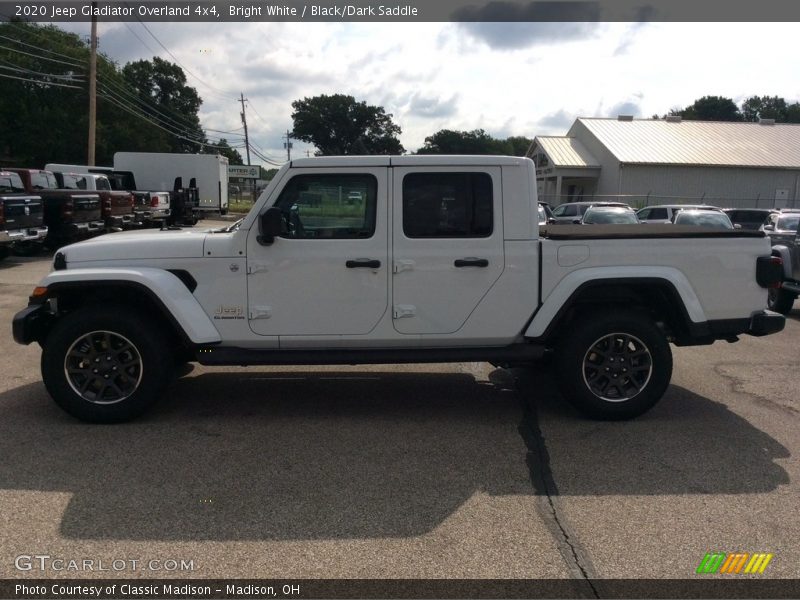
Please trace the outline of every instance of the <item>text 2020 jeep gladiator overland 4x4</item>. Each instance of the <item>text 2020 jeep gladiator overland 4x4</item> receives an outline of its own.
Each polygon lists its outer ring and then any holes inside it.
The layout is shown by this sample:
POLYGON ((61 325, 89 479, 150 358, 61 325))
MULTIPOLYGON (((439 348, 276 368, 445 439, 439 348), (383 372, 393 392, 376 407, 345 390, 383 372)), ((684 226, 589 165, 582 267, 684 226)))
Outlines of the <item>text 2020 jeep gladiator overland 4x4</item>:
POLYGON ((781 260, 771 256, 769 240, 760 232, 707 230, 669 225, 538 228, 535 168, 529 159, 505 157, 406 156, 402 157, 332 157, 296 160, 283 166, 246 217, 226 229, 120 232, 62 248, 54 257, 54 269, 33 292, 29 306, 14 317, 13 332, 18 343, 41 343, 43 381, 55 401, 70 414, 87 421, 112 422, 136 417, 160 396, 177 362, 196 361, 206 365, 325 364, 485 361, 500 365, 525 365, 551 350, 563 395, 590 416, 619 419, 637 416, 656 404, 667 388, 672 372, 671 344, 690 345, 781 331, 785 317, 765 310, 768 287, 780 284, 781 260))

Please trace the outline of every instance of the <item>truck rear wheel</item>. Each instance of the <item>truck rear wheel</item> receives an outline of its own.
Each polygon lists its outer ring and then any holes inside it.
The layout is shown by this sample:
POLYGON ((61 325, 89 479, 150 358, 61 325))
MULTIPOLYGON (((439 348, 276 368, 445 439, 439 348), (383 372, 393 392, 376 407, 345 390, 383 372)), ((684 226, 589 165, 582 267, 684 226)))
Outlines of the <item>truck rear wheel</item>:
POLYGON ((646 314, 619 310, 610 310, 589 314, 571 323, 571 332, 567 333, 556 350, 555 358, 560 389, 567 400, 586 415, 596 419, 611 420, 629 419, 643 414, 659 401, 668 387, 672 372, 672 357, 669 343, 664 334, 646 314))
POLYGON ((141 414, 159 398, 170 379, 172 362, 168 355, 168 344, 158 329, 150 325, 146 316, 133 310, 117 307, 87 306, 66 315, 55 325, 45 341, 41 362, 44 383, 53 400, 69 414, 83 421, 99 423, 113 423, 127 421, 141 414))
POLYGON ((767 304, 769 309, 782 314, 787 315, 791 312, 794 303, 796 299, 796 295, 784 289, 768 288, 768 300, 767 304))

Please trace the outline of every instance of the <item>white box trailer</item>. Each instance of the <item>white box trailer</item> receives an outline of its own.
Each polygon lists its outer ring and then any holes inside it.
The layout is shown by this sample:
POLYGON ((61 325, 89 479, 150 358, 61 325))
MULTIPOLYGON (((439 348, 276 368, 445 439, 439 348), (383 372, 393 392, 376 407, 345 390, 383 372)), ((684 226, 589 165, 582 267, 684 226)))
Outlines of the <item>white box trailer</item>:
POLYGON ((219 211, 224 214, 228 208, 228 159, 222 155, 207 154, 154 153, 144 152, 116 152, 114 156, 114 169, 118 171, 129 171, 133 173, 138 188, 156 191, 172 191, 176 177, 182 177, 183 187, 189 187, 191 179, 195 178, 199 196, 199 211, 219 211))

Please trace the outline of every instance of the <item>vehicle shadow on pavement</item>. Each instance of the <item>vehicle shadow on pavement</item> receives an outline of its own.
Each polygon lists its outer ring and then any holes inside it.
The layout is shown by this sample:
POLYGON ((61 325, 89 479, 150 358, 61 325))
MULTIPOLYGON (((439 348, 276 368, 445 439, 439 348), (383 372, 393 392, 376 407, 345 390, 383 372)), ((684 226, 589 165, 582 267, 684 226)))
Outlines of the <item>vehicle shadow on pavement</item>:
POLYGON ((651 411, 631 421, 605 422, 584 420, 560 394, 552 378, 542 366, 531 369, 514 370, 525 407, 526 418, 520 430, 529 445, 529 462, 536 482, 536 471, 551 472, 550 485, 539 483, 540 492, 555 495, 670 495, 693 494, 747 494, 768 492, 789 481, 789 475, 775 460, 791 457, 788 449, 719 402, 708 399, 679 386, 671 385, 662 399, 651 411))
POLYGON ((465 373, 406 373, 367 371, 306 371, 206 373, 176 381, 164 402, 138 421, 114 426, 85 425, 64 414, 50 400, 40 382, 0 393, 0 452, 11 459, 0 463, 0 489, 72 492, 61 519, 60 534, 71 539, 188 540, 310 540, 416 536, 434 530, 474 495, 586 495, 733 494, 767 492, 788 481, 788 475, 774 460, 790 456, 787 449, 720 404, 673 385, 656 409, 634 421, 616 423, 584 421, 563 401, 545 367, 519 372, 516 383, 507 371, 495 370, 485 382, 465 373))
POLYGON ((515 391, 462 373, 323 372, 251 372, 243 373, 207 373, 179 380, 170 388, 170 397, 142 419, 123 425, 107 426, 83 424, 62 413, 50 400, 41 384, 30 384, 0 395, 0 445, 4 456, 15 457, 0 466, 0 488, 65 491, 73 493, 61 518, 60 535, 75 539, 214 540, 289 539, 341 539, 415 536, 434 530, 475 494, 534 494, 525 462, 525 447, 516 430, 522 413, 515 391))

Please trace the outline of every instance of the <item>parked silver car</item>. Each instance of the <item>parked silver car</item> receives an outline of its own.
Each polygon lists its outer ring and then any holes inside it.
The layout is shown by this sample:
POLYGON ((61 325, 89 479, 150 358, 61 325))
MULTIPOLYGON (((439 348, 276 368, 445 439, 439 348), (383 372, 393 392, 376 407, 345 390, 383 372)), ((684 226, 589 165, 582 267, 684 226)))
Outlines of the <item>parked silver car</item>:
POLYGON ((683 209, 676 212, 672 222, 677 225, 692 225, 714 229, 729 230, 736 229, 729 217, 722 211, 688 209, 683 209))
POLYGON ((597 206, 612 206, 630 208, 627 204, 619 202, 597 201, 583 201, 579 202, 570 202, 562 204, 553 209, 553 219, 555 224, 572 224, 580 221, 585 213, 590 207, 597 206))
POLYGON ((640 222, 636 215, 635 211, 629 207, 607 206, 593 206, 588 209, 580 222, 585 225, 598 224, 639 224, 640 222))
POLYGON ((705 210, 722 212, 722 209, 711 205, 697 204, 670 204, 668 205, 654 205, 643 208, 637 211, 637 215, 640 221, 647 223, 672 223, 677 212, 681 210, 691 209, 692 210, 705 210))

